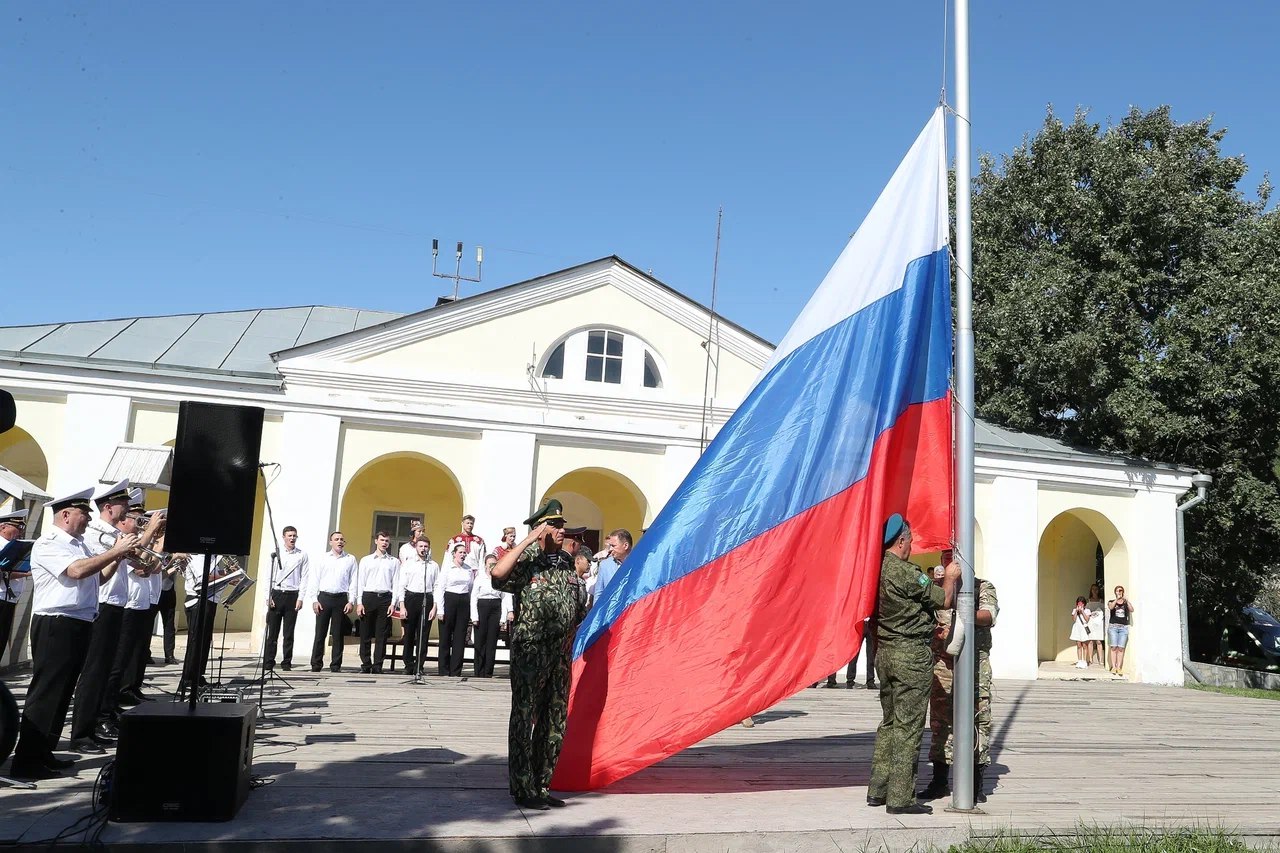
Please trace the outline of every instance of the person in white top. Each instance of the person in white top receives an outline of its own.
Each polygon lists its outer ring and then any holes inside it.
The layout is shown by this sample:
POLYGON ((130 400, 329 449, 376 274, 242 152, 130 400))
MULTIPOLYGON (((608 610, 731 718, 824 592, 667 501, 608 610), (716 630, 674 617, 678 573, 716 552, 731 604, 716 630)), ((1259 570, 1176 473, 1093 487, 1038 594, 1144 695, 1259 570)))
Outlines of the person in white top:
POLYGON ((440 675, 461 676, 470 608, 470 594, 476 573, 465 563, 468 546, 462 542, 454 542, 448 557, 448 565, 441 570, 436 583, 435 594, 440 619, 438 671, 440 675))
POLYGON ((402 564, 407 560, 411 559, 416 553, 416 544, 418 540, 426 536, 422 522, 417 520, 410 520, 411 532, 411 536, 409 541, 400 546, 398 550, 398 555, 399 559, 402 564))
POLYGON ((494 553, 486 557, 484 570, 477 575, 471 591, 470 623, 475 626, 474 641, 474 673, 476 678, 491 678, 493 675, 499 631, 501 622, 513 618, 513 599, 511 594, 500 592, 492 587, 491 573, 499 558, 494 553))
POLYGON ((404 611, 403 626, 402 658, 406 672, 417 672, 424 655, 426 636, 419 636, 429 629, 437 613, 433 593, 440 570, 438 564, 430 558, 430 540, 424 534, 416 540, 414 554, 401 562, 397 586, 394 596, 396 608, 404 611))
POLYGON ((121 533, 104 553, 91 554, 83 539, 90 517, 91 488, 51 501, 53 530, 36 542, 31 551, 31 573, 34 592, 31 628, 33 673, 25 701, 19 739, 14 754, 10 775, 25 779, 53 778, 73 762, 55 757, 53 751, 60 738, 70 702, 89 647, 97 608, 98 576, 139 544, 139 536, 121 533))
POLYGON ((331 644, 330 672, 339 672, 342 664, 345 628, 345 616, 351 612, 355 598, 357 565, 354 557, 344 551, 346 537, 339 531, 334 531, 329 538, 330 550, 321 557, 311 575, 311 580, 307 595, 317 616, 311 659, 311 672, 320 672, 323 662, 325 638, 328 634, 331 644))
MULTIPOLYGON (((11 633, 17 604, 23 592, 26 578, 30 577, 30 571, 20 568, 20 564, 0 577, 0 638, 0 659, 2 659, 7 648, 11 633)), ((0 514, 0 551, 10 542, 18 539, 25 533, 28 510, 22 509, 0 514)))
MULTIPOLYGON (((162 565, 158 559, 147 554, 146 558, 129 558, 118 571, 126 576, 126 603, 120 638, 98 711, 99 724, 110 730, 114 727, 119 708, 136 705, 147 700, 140 690, 145 674, 145 656, 155 616, 151 608, 151 575, 162 572, 162 565)), ((148 548, 163 532, 165 515, 160 515, 152 522, 145 516, 144 495, 141 489, 132 489, 129 510, 120 528, 133 533, 144 526, 143 542, 148 548)))
POLYGON ((282 529, 283 551, 273 557, 273 576, 268 593, 267 632, 264 657, 264 667, 268 672, 275 667, 277 645, 283 625, 283 645, 281 657, 281 668, 287 671, 291 670, 294 645, 296 617, 303 603, 300 591, 306 589, 309 583, 309 564, 308 555, 296 546, 299 531, 291 525, 282 529))
POLYGON ((216 559, 209 569, 209 589, 200 594, 207 557, 203 555, 191 555, 183 570, 185 593, 185 608, 188 630, 187 647, 178 688, 180 697, 194 684, 198 690, 208 685, 204 675, 211 652, 215 625, 217 620, 217 606, 225 589, 225 585, 214 585, 215 581, 232 572, 222 559, 216 559))
MULTIPOLYGON (((131 560, 125 559, 99 574, 98 613, 93 626, 90 644, 75 691, 71 730, 71 749, 84 754, 103 754, 118 734, 109 720, 100 725, 100 707, 107 701, 114 708, 114 694, 108 699, 108 692, 115 693, 120 682, 111 683, 111 671, 125 633, 125 607, 128 601, 128 579, 131 560)), ((137 515, 129 515, 130 486, 127 480, 100 488, 93 499, 99 511, 98 516, 90 521, 86 530, 85 545, 93 554, 107 551, 121 534, 138 534, 137 515)))
POLYGON ((360 643, 361 673, 382 674, 391 615, 394 610, 394 591, 397 585, 400 563, 397 557, 389 553, 390 537, 386 531, 379 531, 375 538, 375 552, 361 559, 357 574, 357 611, 360 618, 360 643))

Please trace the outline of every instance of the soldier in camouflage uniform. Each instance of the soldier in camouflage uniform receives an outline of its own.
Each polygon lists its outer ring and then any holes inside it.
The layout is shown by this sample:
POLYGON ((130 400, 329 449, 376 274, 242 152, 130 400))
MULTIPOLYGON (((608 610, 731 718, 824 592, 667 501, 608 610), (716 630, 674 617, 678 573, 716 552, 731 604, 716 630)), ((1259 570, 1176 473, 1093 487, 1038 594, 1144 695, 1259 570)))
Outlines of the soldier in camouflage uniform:
POLYGON ((509 790, 518 807, 541 810, 565 805, 564 801, 549 794, 549 784, 562 747, 567 714, 571 646, 576 628, 585 614, 582 585, 569 556, 562 548, 564 522, 561 503, 552 499, 525 522, 535 529, 516 547, 505 553, 491 573, 494 589, 521 594, 521 605, 512 634, 511 670, 512 700, 509 728, 509 790))
MULTIPOLYGON (((946 652, 954 610, 937 610, 937 625, 932 643, 934 657, 933 676, 929 708, 931 743, 929 755, 933 770, 933 776, 928 786, 918 794, 919 799, 931 800, 950 795, 950 768, 953 763, 953 710, 952 699, 954 658, 946 652)), ((978 593, 975 611, 975 673, 976 677, 975 714, 976 731, 974 792, 976 802, 986 802, 983 788, 985 768, 990 764, 991 696, 992 679, 990 663, 991 631, 999 611, 997 594, 994 585, 983 579, 975 578, 978 593)), ((939 566, 935 571, 935 582, 939 581, 939 566)))
POLYGON ((904 519, 896 513, 885 523, 883 543, 885 548, 879 580, 876 671, 881 683, 880 699, 884 718, 877 731, 867 802, 870 806, 887 805, 888 814, 931 814, 932 808, 916 803, 914 783, 932 673, 933 657, 929 647, 937 609, 953 607, 960 574, 958 564, 948 565, 943 588, 936 587, 924 573, 905 559, 911 554, 912 534, 904 519))

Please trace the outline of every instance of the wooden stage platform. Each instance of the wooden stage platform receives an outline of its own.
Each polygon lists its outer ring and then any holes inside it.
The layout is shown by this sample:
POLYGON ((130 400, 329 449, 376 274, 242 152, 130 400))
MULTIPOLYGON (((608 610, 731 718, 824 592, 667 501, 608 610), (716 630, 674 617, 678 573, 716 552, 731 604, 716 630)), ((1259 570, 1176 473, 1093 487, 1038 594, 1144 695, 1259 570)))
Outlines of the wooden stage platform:
MULTIPOLYGON (((100 837, 116 849, 249 851, 365 849, 374 839, 384 849, 472 851, 543 850, 665 851, 906 849, 920 841, 944 846, 976 832, 1070 830, 1080 824, 1207 824, 1274 841, 1280 832, 1280 703, 1115 682, 999 682, 996 691, 993 783, 984 815, 947 814, 941 801, 932 816, 896 818, 864 804, 878 708, 877 694, 859 689, 808 689, 756 717, 755 728, 733 727, 602 792, 569 796, 569 808, 544 812, 521 812, 506 795, 505 761, 509 687, 502 664, 495 680, 428 678, 422 687, 404 683, 403 673, 381 675, 286 673, 294 688, 267 687, 266 720, 258 727, 253 774, 271 783, 254 790, 236 820, 217 824, 108 824, 100 837)), ((92 786, 104 757, 80 759, 75 777, 40 784, 37 791, 0 789, 0 842, 31 849, 89 811, 92 786)), ((227 672, 238 681, 253 676, 254 663, 237 650, 227 672)), ((174 689, 177 667, 159 668, 149 692, 174 689)), ((28 676, 20 673, 8 682, 21 702, 28 676)), ((174 744, 174 759, 181 760, 184 745, 174 744)))

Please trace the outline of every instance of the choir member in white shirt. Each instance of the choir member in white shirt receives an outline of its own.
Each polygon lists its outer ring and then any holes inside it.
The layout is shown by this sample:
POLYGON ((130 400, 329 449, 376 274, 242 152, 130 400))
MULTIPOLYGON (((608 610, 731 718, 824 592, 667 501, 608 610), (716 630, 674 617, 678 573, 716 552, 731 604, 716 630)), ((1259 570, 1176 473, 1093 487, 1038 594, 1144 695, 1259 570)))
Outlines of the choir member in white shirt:
POLYGON ((514 615, 512 594, 497 591, 492 587, 491 573, 499 558, 493 553, 486 557, 484 570, 478 574, 472 587, 470 612, 472 625, 476 626, 474 636, 474 672, 476 678, 491 678, 493 675, 500 624, 504 619, 509 619, 514 615))
MULTIPOLYGON (((15 566, 13 571, 7 572, 0 582, 3 586, 0 590, 0 660, 4 656, 11 634, 17 603, 21 598, 25 584, 25 579, 30 576, 30 572, 15 566)), ((28 510, 22 509, 0 514, 0 551, 10 542, 17 540, 25 533, 28 510)))
POLYGON ((358 615, 360 619, 360 643, 361 673, 382 674, 391 615, 394 610, 394 596, 400 565, 398 558, 389 552, 390 536, 386 531, 379 531, 375 536, 376 551, 360 560, 357 576, 358 615))
POLYGON ((311 659, 311 672, 319 672, 323 664, 324 645, 326 634, 330 636, 331 648, 330 672, 341 671, 344 641, 344 616, 351 612, 355 598, 357 565, 354 557, 344 551, 345 537, 339 530, 329 536, 330 550, 321 557, 311 575, 312 579, 307 598, 313 602, 313 609, 317 617, 311 659))
POLYGON ((422 522, 415 520, 411 520, 410 524, 411 528, 411 539, 399 547, 398 554, 399 559, 402 564, 416 554, 416 544, 418 540, 426 536, 422 522))
POLYGON ((467 544, 457 541, 452 547, 448 557, 448 565, 441 570, 436 584, 435 595, 440 621, 438 670, 440 675, 461 676, 462 671, 470 609, 470 595, 475 576, 474 571, 465 563, 467 544))
POLYGON ((277 644, 283 627, 282 669, 291 671, 297 613, 302 607, 301 591, 307 588, 309 580, 309 563, 307 554, 296 547, 299 531, 291 525, 282 529, 283 550, 273 562, 273 576, 268 601, 266 646, 264 668, 269 672, 275 667, 277 644))
POLYGON ((394 596, 397 608, 402 608, 405 614, 402 625, 404 633, 402 645, 402 657, 406 672, 413 672, 421 668, 421 659, 426 658, 424 654, 426 635, 436 615, 436 609, 433 592, 440 570, 438 564, 430 558, 430 540, 423 535, 414 542, 415 549, 411 556, 401 562, 397 588, 394 596), (421 650, 419 646, 420 633, 423 641, 421 650))
POLYGON ((113 566, 141 541, 135 534, 120 534, 109 548, 95 555, 89 551, 83 538, 90 519, 92 488, 51 501, 53 530, 36 542, 31 551, 31 577, 34 590, 31 629, 33 670, 24 705, 19 737, 9 775, 24 779, 53 778, 74 762, 53 755, 64 725, 68 708, 87 653, 98 608, 99 574, 113 566))
MULTIPOLYGON (((90 645, 75 689, 71 731, 71 749, 84 754, 102 754, 118 735, 110 721, 101 726, 99 711, 107 697, 109 686, 118 690, 118 680, 111 686, 110 679, 114 661, 124 635, 125 608, 128 598, 128 560, 117 563, 100 573, 97 589, 98 615, 94 621, 90 645)), ((98 516, 90 521, 83 542, 91 554, 105 553, 121 532, 137 534, 136 519, 129 517, 130 486, 127 480, 100 488, 93 500, 99 509, 98 516)), ((115 695, 106 703, 114 707, 115 695)))

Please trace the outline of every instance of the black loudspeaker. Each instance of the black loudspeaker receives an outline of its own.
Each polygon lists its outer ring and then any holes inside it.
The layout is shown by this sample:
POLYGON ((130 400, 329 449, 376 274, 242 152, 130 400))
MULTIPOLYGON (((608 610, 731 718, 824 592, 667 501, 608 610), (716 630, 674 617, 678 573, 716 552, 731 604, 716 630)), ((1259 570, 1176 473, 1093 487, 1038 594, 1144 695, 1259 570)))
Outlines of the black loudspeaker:
POLYGON ((3 433, 14 427, 16 420, 16 405, 15 400, 10 392, 0 389, 0 433, 3 433))
POLYGON ((109 818, 113 821, 226 821, 233 818, 248 797, 257 711, 256 705, 227 703, 197 704, 193 709, 185 703, 150 702, 135 707, 120 717, 117 751, 111 784, 109 818))
POLYGON ((166 528, 165 547, 169 553, 241 555, 250 554, 264 410, 256 407, 213 404, 184 401, 180 405, 169 498, 169 520, 166 528))

